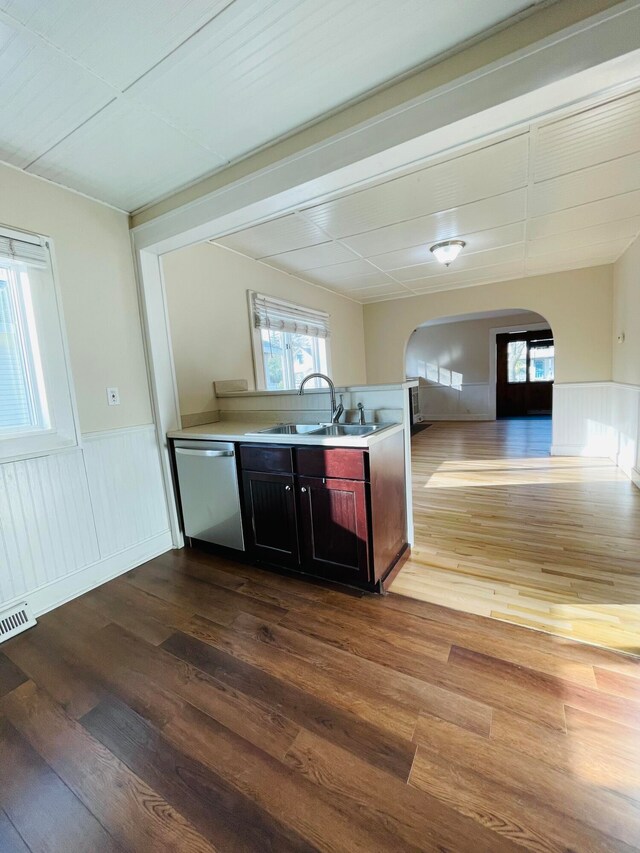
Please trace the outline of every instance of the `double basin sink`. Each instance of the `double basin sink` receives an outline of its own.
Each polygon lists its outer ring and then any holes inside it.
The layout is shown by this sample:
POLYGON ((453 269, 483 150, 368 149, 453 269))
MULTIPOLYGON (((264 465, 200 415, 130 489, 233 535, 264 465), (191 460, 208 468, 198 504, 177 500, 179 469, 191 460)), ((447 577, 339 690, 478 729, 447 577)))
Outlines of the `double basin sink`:
POLYGON ((246 434, 251 435, 310 435, 321 437, 366 436, 391 426, 394 424, 369 424, 365 425, 347 424, 331 424, 327 425, 309 424, 282 424, 246 434))

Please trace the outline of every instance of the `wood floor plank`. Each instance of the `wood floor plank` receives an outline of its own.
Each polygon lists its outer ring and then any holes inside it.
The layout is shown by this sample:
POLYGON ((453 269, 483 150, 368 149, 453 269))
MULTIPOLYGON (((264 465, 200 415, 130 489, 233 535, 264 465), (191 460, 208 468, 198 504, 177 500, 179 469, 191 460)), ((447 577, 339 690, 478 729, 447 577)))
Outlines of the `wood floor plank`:
POLYGON ((421 718, 416 729, 415 737, 419 747, 410 780, 414 779, 416 766, 420 767, 419 756, 437 758, 438 763, 466 768, 513 791, 521 798, 532 798, 541 803, 560 803, 563 816, 582 823, 594 833, 601 833, 630 848, 637 844, 640 837, 640 809, 637 804, 603 788, 596 793, 589 782, 576 778, 568 785, 566 775, 549 765, 537 761, 524 753, 496 741, 491 741, 435 718, 421 718))
POLYGON ((0 709, 85 806, 97 818, 118 844, 127 849, 142 851, 169 849, 194 853, 211 853, 215 848, 199 835, 184 817, 96 740, 76 721, 66 715, 46 694, 30 682, 0 700, 0 709))
POLYGON ((93 815, 80 801, 8 721, 0 719, 0 765, 3 769, 0 775, 0 801, 12 824, 31 849, 36 851, 69 849, 77 853, 93 853, 97 850, 113 853, 119 849, 111 837, 93 815))
POLYGON ((69 663, 47 639, 42 630, 29 632, 14 639, 6 648, 6 654, 28 677, 34 681, 62 706, 67 714, 75 718, 83 715, 98 703, 105 693, 99 682, 82 662, 69 663))
POLYGON ((10 820, 3 808, 0 805, 0 849, 5 853, 32 853, 10 820))
POLYGON ((418 714, 417 708, 408 708, 401 702, 395 702, 386 695, 380 695, 368 684, 337 673, 328 673, 322 667, 235 630, 216 625, 196 616, 185 628, 185 632, 259 669, 263 669, 279 680, 288 681, 302 690, 318 697, 325 697, 331 704, 355 714, 379 729, 385 730, 394 737, 410 739, 418 714))
POLYGON ((8 657, 2 652, 0 652, 0 697, 12 691, 28 680, 26 674, 8 657))
POLYGON ((253 800, 232 787, 198 760, 187 755, 167 741, 160 733, 122 702, 111 697, 105 700, 82 719, 82 725, 135 773, 182 813, 199 832, 219 849, 233 853, 237 851, 311 851, 311 847, 291 830, 258 807, 253 800))
POLYGON ((286 760, 289 765, 317 785, 343 800, 348 800, 353 807, 367 814, 377 834, 392 833, 397 840, 398 849, 424 850, 461 849, 491 850, 513 849, 511 844, 476 826, 470 821, 456 822, 455 832, 451 830, 452 816, 450 808, 443 808, 436 798, 424 795, 358 759, 354 761, 352 754, 332 743, 306 730, 302 730, 287 753, 286 760), (391 798, 399 804, 390 817, 386 812, 385 805, 391 798))
MULTIPOLYGON (((194 709, 188 715, 171 721, 165 729, 166 736, 175 744, 190 754, 196 754, 200 760, 238 789, 251 795, 262 809, 273 815, 279 815, 298 834, 318 851, 348 851, 398 853, 398 839, 392 834, 378 832, 369 815, 330 791, 320 788, 295 770, 263 753, 251 745, 239 743, 237 737, 194 709)), ((441 845, 440 850, 447 851, 446 845, 441 845)))
POLYGON ((547 697, 578 709, 592 712, 624 725, 640 728, 640 703, 614 694, 581 686, 557 677, 550 676, 525 667, 517 667, 506 661, 471 650, 452 645, 450 657, 451 662, 468 668, 469 672, 474 674, 484 672, 509 680, 514 687, 520 686, 529 690, 533 694, 539 696, 541 703, 547 697))
POLYGON ((478 423, 437 423, 412 438, 413 501, 416 538, 411 556, 391 585, 393 593, 522 625, 632 653, 640 653, 640 584, 636 560, 640 545, 640 494, 627 477, 608 459, 550 456, 551 418, 527 418, 478 423))
MULTIPOLYGON (((5 644, 0 710, 22 751, 0 752, 0 762, 24 768, 4 803, 0 778, 0 851, 31 849, 11 820, 23 821, 49 790, 44 783, 30 800, 28 779, 58 779, 40 811, 49 817, 57 849, 40 843, 33 825, 33 850, 75 850, 78 824, 57 819, 65 813, 61 784, 122 849, 138 851, 311 849, 335 852, 421 850, 455 853, 522 849, 570 853, 622 853, 640 849, 640 727, 637 722, 640 661, 628 655, 402 596, 347 595, 330 586, 276 574, 208 554, 187 551, 166 555, 40 618, 36 627, 5 644)), ((579 557, 564 553, 553 589, 566 589, 579 557)), ((616 565, 627 581, 632 560, 618 536, 616 565)), ((483 563, 478 541, 464 536, 474 572, 483 563)), ((570 533, 570 517, 565 512, 556 542, 570 533)), ((489 525, 496 513, 477 501, 477 509, 489 525)), ((531 477, 525 466, 507 477, 531 477)), ((510 564, 521 566, 514 548, 510 564)))
POLYGON ((419 746, 409 784, 449 804, 463 815, 476 821, 479 827, 493 831, 497 837, 508 839, 521 848, 539 853, 566 853, 571 850, 586 853, 629 853, 637 848, 611 838, 571 817, 563 814, 562 821, 549 805, 512 789, 497 779, 487 780, 481 773, 443 759, 437 752, 419 746))
POLYGON ((210 646, 193 637, 177 633, 162 645, 166 650, 219 680, 271 707, 285 718, 321 734, 329 733, 334 740, 353 753, 362 757, 374 766, 380 767, 406 781, 416 749, 411 742, 388 733, 359 718, 356 714, 345 711, 329 702, 320 700, 296 686, 232 655, 224 650, 210 646))

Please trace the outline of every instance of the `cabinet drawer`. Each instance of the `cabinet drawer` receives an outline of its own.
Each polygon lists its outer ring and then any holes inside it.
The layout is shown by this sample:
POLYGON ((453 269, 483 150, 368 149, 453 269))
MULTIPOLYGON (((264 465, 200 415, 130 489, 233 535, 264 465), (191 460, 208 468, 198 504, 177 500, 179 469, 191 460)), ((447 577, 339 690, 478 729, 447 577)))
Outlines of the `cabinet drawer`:
POLYGON ((269 473, 293 473, 292 447, 288 447, 259 444, 241 444, 240 449, 241 469, 269 473))
POLYGON ((352 480, 368 480, 368 457, 366 452, 360 449, 340 448, 301 448, 296 450, 297 473, 304 476, 327 478, 336 478, 352 480))

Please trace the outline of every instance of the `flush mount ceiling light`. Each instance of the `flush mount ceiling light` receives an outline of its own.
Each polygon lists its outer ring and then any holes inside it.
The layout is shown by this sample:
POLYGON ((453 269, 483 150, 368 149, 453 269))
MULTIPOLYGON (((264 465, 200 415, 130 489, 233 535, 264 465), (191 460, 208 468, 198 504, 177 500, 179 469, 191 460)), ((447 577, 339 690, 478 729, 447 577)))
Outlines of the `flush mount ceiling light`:
POLYGON ((466 243, 461 240, 450 240, 437 243, 431 246, 430 250, 438 261, 447 266, 456 259, 461 250, 465 247, 466 243))

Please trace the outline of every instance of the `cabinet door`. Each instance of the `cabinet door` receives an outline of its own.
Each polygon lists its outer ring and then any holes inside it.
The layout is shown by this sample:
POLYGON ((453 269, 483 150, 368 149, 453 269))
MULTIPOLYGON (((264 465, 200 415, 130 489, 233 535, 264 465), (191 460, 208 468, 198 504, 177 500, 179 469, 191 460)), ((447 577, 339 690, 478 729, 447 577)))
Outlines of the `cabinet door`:
POLYGON ((245 519, 249 549, 257 557, 279 565, 297 568, 299 564, 296 509, 293 476, 285 474, 273 474, 250 471, 243 471, 245 519))
POLYGON ((367 506, 368 484, 360 481, 298 477, 300 501, 301 527, 302 569, 314 574, 344 582, 360 582, 369 580, 369 532, 367 506))

